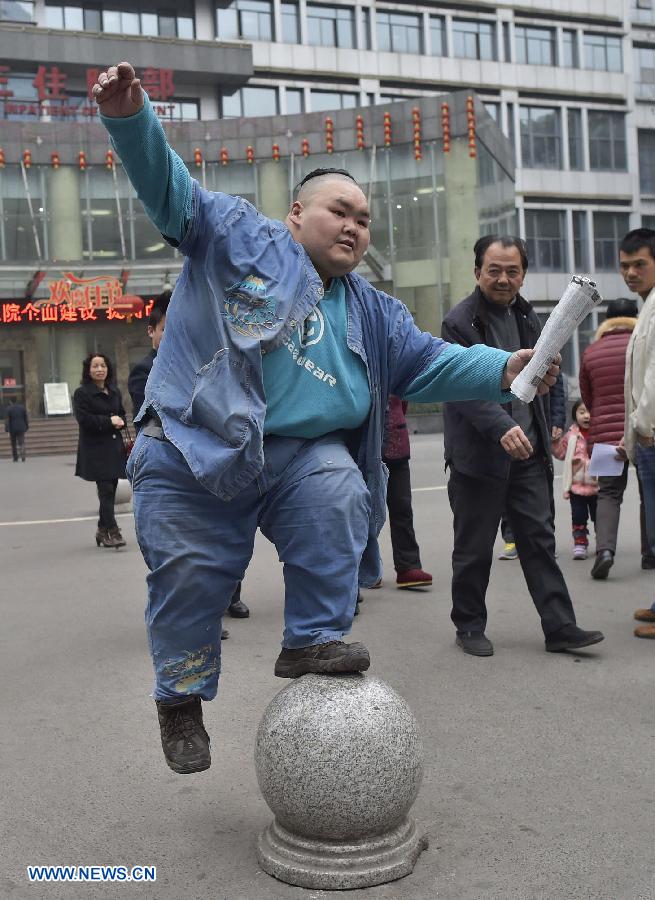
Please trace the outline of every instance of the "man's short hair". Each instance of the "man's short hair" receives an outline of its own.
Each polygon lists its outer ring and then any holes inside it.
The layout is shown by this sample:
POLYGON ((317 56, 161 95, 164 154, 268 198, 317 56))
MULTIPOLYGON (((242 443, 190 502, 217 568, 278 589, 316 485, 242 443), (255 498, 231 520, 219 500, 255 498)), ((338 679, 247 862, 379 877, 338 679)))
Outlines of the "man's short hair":
POLYGON ((157 326, 166 315, 172 292, 171 290, 164 290, 155 300, 148 319, 148 326, 156 329, 157 326))
POLYGON ((303 186, 312 179, 328 175, 337 175, 345 177, 349 179, 355 184, 359 186, 355 178, 345 169, 333 168, 317 168, 308 173, 295 187, 293 193, 293 198, 296 199, 303 186))
POLYGON ((474 246, 475 267, 479 269, 482 268, 485 253, 490 246, 495 243, 500 243, 504 248, 515 247, 519 250, 522 265, 524 272, 527 272, 529 264, 527 246, 525 242, 519 237, 508 235, 490 234, 492 235, 486 235, 478 239, 474 246))
POLYGON ((622 252, 630 254, 636 253, 645 246, 648 249, 653 259, 655 259, 655 231, 648 228, 637 228, 627 233, 621 242, 619 249, 622 252))
POLYGON ((608 302, 606 314, 605 318, 608 319, 622 317, 628 317, 637 318, 638 314, 638 308, 636 300, 629 298, 622 297, 608 302))

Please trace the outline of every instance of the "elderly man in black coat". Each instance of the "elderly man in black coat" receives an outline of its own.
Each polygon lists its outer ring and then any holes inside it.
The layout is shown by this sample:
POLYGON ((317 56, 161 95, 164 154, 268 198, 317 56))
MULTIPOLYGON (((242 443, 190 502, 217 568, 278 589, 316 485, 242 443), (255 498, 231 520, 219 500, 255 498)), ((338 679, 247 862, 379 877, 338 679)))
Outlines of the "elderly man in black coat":
MULTIPOLYGON (((493 645, 485 634, 487 615, 485 599, 493 556, 493 546, 504 509, 515 536, 520 561, 530 594, 540 616, 547 650, 556 652, 583 647, 604 640, 600 631, 585 631, 577 627, 572 603, 562 574, 555 559, 555 541, 551 510, 549 484, 551 469, 548 395, 538 396, 528 405, 516 400, 504 405, 481 401, 451 402, 444 404, 444 431, 446 463, 450 470, 448 493, 454 517, 454 537, 452 595, 453 607, 451 616, 457 631, 457 644, 467 653, 478 656, 493 656, 493 645)), ((443 320, 442 338, 468 347, 477 342, 508 350, 535 346, 540 332, 539 320, 531 306, 519 293, 528 267, 527 248, 520 238, 491 235, 480 239, 474 247, 477 289, 452 309, 443 320)))
POLYGON ((26 458, 25 447, 25 434, 29 427, 27 411, 24 405, 13 398, 6 412, 6 417, 5 430, 9 433, 11 445, 13 461, 17 462, 20 457, 24 463, 26 458))

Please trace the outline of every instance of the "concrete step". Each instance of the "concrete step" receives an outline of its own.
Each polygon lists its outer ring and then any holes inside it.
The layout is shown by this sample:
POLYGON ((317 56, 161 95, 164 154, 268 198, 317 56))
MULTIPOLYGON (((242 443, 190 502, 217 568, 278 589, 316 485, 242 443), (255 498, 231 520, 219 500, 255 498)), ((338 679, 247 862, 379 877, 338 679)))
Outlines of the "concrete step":
MULTIPOLYGON (((53 418, 31 418, 26 438, 26 453, 30 456, 63 455, 76 453, 78 438, 78 423, 72 415, 53 418)), ((3 429, 0 433, 0 458, 5 459, 11 458, 11 446, 9 434, 3 429)))

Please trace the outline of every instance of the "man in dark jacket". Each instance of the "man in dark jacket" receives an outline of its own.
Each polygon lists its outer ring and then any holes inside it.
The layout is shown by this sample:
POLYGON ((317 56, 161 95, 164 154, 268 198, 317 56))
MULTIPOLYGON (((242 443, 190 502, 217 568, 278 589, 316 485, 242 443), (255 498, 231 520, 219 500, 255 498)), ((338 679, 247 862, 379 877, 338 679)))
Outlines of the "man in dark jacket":
MULTIPOLYGON (((551 476, 549 401, 547 394, 525 404, 515 399, 506 405, 477 401, 444 403, 444 430, 446 463, 450 470, 448 493, 454 517, 454 537, 452 595, 453 607, 451 616, 457 631, 457 644, 467 653, 478 656, 493 656, 493 646, 485 634, 487 615, 485 599, 493 556, 493 545, 504 508, 516 539, 519 559, 530 594, 541 618, 547 651, 556 652, 584 647, 604 640, 601 631, 585 631, 577 627, 569 592, 555 558, 555 539, 550 507, 549 480, 551 476)), ((506 350, 535 346, 540 330, 539 320, 529 303, 519 293, 528 267, 527 248, 520 238, 492 235, 479 239, 474 248, 477 289, 448 313, 442 325, 442 338, 466 346, 482 343, 506 350)))
POLYGON ((169 289, 159 295, 154 303, 148 319, 147 333, 152 345, 151 351, 130 370, 128 381, 128 387, 133 407, 133 417, 136 417, 144 401, 146 383, 164 333, 167 309, 172 293, 169 289))
MULTIPOLYGON (((599 326, 594 340, 586 349, 582 357, 579 380, 582 399, 591 415, 588 442, 591 448, 594 443, 619 444, 624 434, 625 414, 624 387, 626 350, 637 320, 637 301, 627 298, 619 298, 608 303, 605 321, 599 326)), ((614 561, 622 500, 627 484, 629 464, 626 460, 622 474, 615 477, 600 477, 595 528, 596 532, 596 556, 590 575, 597 580, 605 580, 614 561)), ((651 554, 646 534, 644 510, 640 502, 642 568, 655 568, 655 558, 651 554)))
POLYGON ((13 461, 17 462, 20 457, 24 463, 26 458, 25 449, 25 434, 29 427, 27 412, 25 406, 14 398, 10 402, 10 404, 6 412, 6 423, 5 427, 10 437, 13 461))

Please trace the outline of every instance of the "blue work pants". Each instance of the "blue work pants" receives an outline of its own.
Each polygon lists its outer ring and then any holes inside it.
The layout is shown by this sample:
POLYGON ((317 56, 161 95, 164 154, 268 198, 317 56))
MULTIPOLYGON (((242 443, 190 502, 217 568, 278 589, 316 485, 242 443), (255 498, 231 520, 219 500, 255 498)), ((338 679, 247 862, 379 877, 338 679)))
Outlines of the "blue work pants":
POLYGON ((242 579, 251 558, 257 526, 275 546, 283 566, 285 590, 283 647, 297 648, 339 639, 351 629, 357 595, 357 572, 368 537, 370 497, 361 473, 338 433, 311 440, 268 436, 264 443, 265 466, 257 478, 228 503, 219 499, 196 481, 181 453, 171 442, 139 433, 127 470, 132 483, 137 537, 149 572, 146 623, 155 673, 154 699, 174 702, 195 694, 208 701, 216 695, 220 666, 221 620, 238 582, 242 579))

